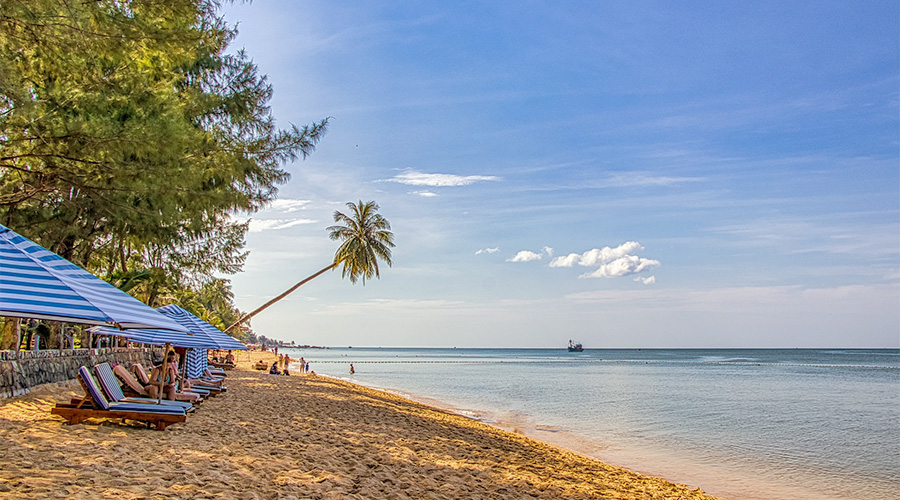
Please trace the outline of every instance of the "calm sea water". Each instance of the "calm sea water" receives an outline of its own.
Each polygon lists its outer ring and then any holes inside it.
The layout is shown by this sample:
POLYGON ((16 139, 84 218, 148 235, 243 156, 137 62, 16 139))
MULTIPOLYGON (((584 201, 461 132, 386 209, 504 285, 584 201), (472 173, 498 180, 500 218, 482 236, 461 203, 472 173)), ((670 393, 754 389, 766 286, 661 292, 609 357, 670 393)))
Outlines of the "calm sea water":
POLYGON ((763 499, 900 499, 900 350, 777 350, 587 350, 581 353, 541 349, 434 349, 344 348, 330 349, 287 350, 295 359, 303 355, 317 373, 348 379, 361 384, 396 391, 417 399, 426 399, 493 424, 529 434, 641 472, 700 487, 712 494, 738 500, 763 499), (349 375, 349 364, 353 362, 356 373, 349 375))

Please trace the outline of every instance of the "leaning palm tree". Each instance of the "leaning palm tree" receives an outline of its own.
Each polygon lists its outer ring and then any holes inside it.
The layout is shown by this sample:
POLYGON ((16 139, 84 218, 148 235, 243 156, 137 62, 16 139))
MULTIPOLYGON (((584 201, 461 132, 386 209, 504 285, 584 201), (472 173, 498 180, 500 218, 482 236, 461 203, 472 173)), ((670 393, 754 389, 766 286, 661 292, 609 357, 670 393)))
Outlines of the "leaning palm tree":
POLYGON ((331 264, 305 279, 297 283, 287 290, 241 318, 225 330, 226 334, 247 321, 260 312, 288 295, 304 284, 326 272, 343 264, 342 277, 349 277, 352 284, 361 279, 363 283, 373 277, 380 278, 378 263, 379 258, 391 266, 391 249, 395 246, 389 222, 378 213, 379 205, 373 201, 364 203, 360 200, 357 205, 349 201, 346 205, 350 209, 349 215, 335 210, 333 217, 336 224, 327 228, 330 239, 342 241, 331 264))

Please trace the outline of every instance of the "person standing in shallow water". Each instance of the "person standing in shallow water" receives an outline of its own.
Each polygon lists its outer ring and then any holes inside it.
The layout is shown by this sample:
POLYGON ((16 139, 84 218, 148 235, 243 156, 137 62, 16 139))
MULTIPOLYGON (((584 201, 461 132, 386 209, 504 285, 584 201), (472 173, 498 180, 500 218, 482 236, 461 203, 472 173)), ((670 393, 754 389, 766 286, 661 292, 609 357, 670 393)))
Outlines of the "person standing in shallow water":
POLYGON ((351 362, 350 367, 350 375, 355 374, 355 370, 353 365, 351 362))

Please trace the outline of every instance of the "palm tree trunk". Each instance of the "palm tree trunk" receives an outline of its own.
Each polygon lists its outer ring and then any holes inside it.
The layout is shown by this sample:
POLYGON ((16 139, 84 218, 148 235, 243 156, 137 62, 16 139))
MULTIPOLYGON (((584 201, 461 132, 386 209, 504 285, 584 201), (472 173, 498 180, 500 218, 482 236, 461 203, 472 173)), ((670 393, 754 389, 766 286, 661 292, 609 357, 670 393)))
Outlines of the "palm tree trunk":
POLYGON ((335 268, 338 264, 331 264, 314 274, 297 283, 287 290, 279 295, 275 297, 253 311, 241 317, 241 318, 224 330, 225 333, 228 333, 257 314, 270 306, 288 295, 304 284, 319 276, 327 271, 335 268))

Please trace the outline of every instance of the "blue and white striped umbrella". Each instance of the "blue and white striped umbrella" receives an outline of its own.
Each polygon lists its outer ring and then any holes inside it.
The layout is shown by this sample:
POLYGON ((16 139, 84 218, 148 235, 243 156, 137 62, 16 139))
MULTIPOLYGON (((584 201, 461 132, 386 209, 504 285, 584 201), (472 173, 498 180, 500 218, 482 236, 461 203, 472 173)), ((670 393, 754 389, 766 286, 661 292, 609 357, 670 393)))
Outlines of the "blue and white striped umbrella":
POLYGON ((159 328, 184 332, 185 328, 169 318, 92 274, 0 224, 0 316, 42 319, 72 323, 113 326, 120 329, 141 328, 159 328))
POLYGON ((130 341, 154 345, 170 344, 177 347, 226 350, 247 350, 246 346, 213 326, 180 307, 174 304, 157 308, 159 312, 170 318, 185 328, 187 333, 178 332, 155 329, 133 329, 121 331, 110 328, 96 328, 91 331, 99 335, 113 335, 126 338, 130 341))
POLYGON ((94 327, 89 330, 95 335, 108 335, 121 337, 133 342, 154 345, 164 345, 169 344, 176 347, 180 347, 200 349, 215 349, 215 347, 209 339, 205 336, 197 336, 190 333, 178 332, 170 330, 154 329, 135 329, 121 330, 109 327, 94 327))
POLYGON ((211 349, 228 350, 248 350, 247 346, 205 321, 175 304, 171 304, 157 308, 160 313, 164 314, 186 328, 191 333, 197 336, 203 335, 207 336, 214 345, 211 349))

